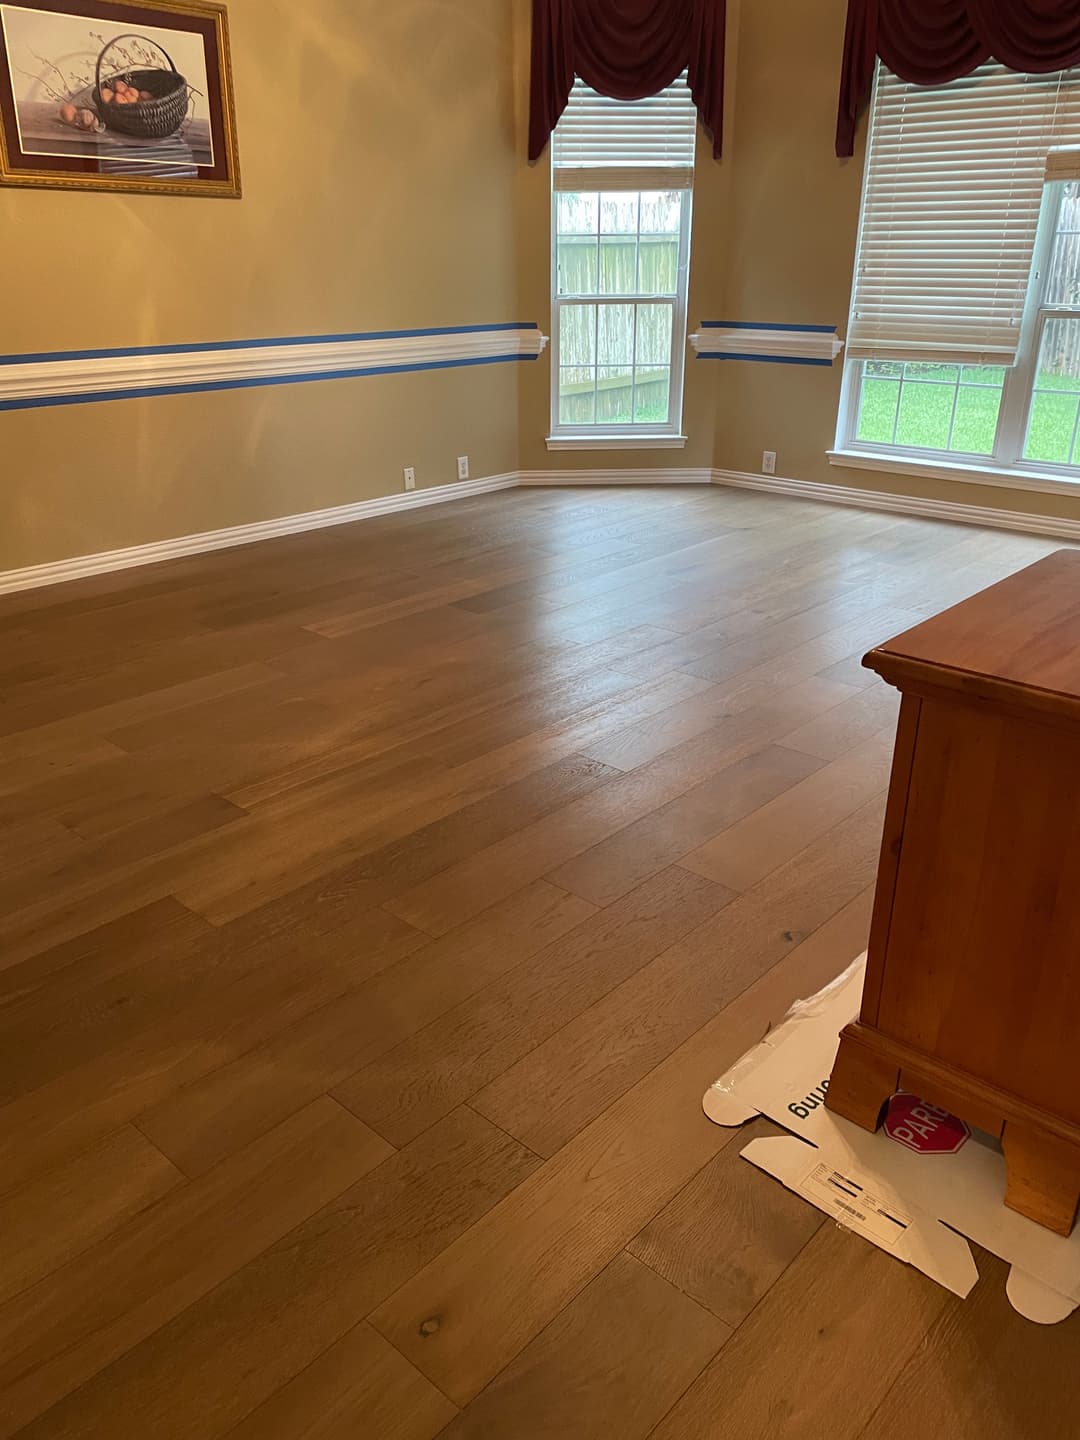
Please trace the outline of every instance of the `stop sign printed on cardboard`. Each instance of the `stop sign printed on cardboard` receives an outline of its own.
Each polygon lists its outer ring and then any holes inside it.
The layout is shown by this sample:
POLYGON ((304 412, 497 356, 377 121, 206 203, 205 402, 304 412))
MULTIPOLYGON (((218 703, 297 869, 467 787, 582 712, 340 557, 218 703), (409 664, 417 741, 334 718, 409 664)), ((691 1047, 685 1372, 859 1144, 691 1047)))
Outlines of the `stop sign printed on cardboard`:
POLYGON ((891 1097, 883 1129, 891 1139, 917 1153, 945 1155, 953 1154, 960 1150, 970 1137, 970 1130, 967 1124, 957 1117, 909 1093, 899 1092, 891 1097))

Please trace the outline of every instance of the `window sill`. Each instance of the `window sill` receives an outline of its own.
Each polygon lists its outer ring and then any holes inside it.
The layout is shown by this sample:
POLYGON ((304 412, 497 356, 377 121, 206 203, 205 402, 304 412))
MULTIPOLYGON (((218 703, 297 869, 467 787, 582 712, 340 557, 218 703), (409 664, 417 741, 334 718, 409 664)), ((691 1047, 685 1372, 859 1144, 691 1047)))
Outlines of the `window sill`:
POLYGON ((1080 480, 1048 472, 1016 468, 1009 469, 971 462, 961 463, 932 459, 925 460, 879 452, 836 449, 827 452, 830 464, 835 466, 913 476, 995 486, 1032 492, 1079 494, 1080 480))
POLYGON ((548 451, 582 451, 668 449, 684 449, 687 443, 686 435, 656 434, 609 434, 596 436, 585 435, 549 436, 545 439, 548 451))

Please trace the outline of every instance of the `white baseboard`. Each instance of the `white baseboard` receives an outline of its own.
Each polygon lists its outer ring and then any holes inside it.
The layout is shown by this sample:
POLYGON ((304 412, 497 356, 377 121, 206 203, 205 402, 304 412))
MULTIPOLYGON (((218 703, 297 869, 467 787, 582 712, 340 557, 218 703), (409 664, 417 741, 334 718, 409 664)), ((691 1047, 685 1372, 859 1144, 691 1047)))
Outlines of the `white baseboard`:
POLYGON ((868 490, 745 472, 718 469, 713 471, 714 484, 768 492, 796 498, 863 509, 870 509, 1080 541, 1080 521, 1057 517, 868 490))
POLYGON ((361 501, 330 509, 298 514, 0 573, 0 594, 17 592, 110 572, 257 542, 516 487, 555 486, 718 485, 762 491, 812 501, 930 518, 1080 541, 1080 521, 984 507, 729 470, 655 469, 530 471, 512 472, 361 501))
POLYGON ((710 485, 713 479, 713 471, 707 467, 696 468, 608 469, 573 469, 519 472, 518 484, 523 487, 545 486, 652 485, 710 485))
POLYGON ((246 545, 273 538, 350 523, 362 519, 455 500, 516 486, 519 482, 514 472, 356 502, 338 507, 192 535, 0 573, 0 594, 32 589, 104 573, 151 564, 200 553, 246 545))

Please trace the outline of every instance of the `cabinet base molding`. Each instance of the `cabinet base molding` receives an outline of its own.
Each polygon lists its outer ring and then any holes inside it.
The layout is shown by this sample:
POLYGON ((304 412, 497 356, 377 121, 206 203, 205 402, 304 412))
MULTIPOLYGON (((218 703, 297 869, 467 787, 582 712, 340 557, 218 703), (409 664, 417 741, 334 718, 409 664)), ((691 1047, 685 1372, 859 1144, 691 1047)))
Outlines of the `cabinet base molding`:
POLYGON ((915 1094, 1001 1140, 1007 1166, 1005 1205, 1061 1235, 1071 1234, 1080 1204, 1080 1127, 880 1032, 860 1020, 844 1028, 825 1103, 834 1112, 871 1133, 879 1127, 890 1096, 900 1090, 915 1094))

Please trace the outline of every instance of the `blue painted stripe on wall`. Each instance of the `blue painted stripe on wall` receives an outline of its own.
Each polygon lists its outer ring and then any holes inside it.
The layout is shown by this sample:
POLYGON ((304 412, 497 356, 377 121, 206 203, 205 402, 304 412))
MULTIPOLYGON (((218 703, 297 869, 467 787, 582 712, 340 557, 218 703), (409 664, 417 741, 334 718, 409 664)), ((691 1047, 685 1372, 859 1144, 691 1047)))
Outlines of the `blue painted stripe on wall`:
POLYGON ((702 321, 701 328, 761 330, 789 332, 833 334, 836 329, 836 325, 807 325, 785 324, 773 322, 761 322, 702 321))
POLYGON ((821 366, 832 366, 834 362, 830 359, 820 358, 776 356, 771 355, 738 353, 718 354, 706 354, 698 354, 698 360, 738 360, 764 363, 821 366))
POLYGON ((0 411, 8 411, 118 400, 241 389, 370 376, 467 367, 518 361, 534 361, 539 357, 519 354, 508 354, 429 362, 280 376, 242 378, 230 380, 185 384, 151 386, 0 401, 0 411))
POLYGON ((10 365, 160 355, 211 353, 238 349, 258 349, 289 345, 309 345, 374 340, 417 338, 434 336, 539 329, 537 322, 508 322, 503 323, 372 332, 363 332, 170 345, 29 353, 0 356, 0 365, 10 365))

